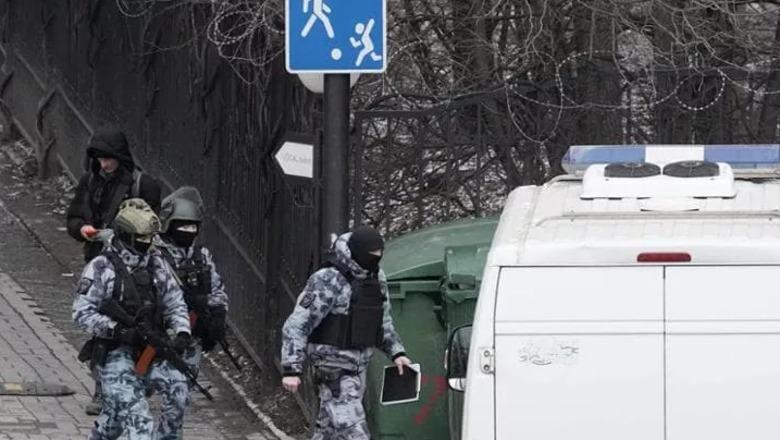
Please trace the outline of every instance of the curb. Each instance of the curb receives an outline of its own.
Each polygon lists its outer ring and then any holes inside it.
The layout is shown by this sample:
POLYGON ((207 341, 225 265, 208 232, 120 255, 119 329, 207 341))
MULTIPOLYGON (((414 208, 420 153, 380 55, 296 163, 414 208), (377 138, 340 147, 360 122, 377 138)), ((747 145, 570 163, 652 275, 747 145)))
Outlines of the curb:
POLYGON ((205 357, 222 377, 244 401, 247 406, 265 426, 270 431, 280 440, 296 440, 295 438, 291 437, 282 431, 275 425, 270 417, 260 410, 259 406, 249 398, 243 387, 237 383, 211 358, 205 357))

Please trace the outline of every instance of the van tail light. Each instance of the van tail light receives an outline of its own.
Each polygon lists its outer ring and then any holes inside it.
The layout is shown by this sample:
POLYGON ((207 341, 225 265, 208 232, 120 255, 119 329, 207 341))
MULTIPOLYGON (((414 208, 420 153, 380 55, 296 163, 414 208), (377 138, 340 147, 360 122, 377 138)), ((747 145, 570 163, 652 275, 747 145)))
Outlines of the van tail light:
POLYGON ((642 263, 654 263, 691 262, 691 256, 689 253, 681 252, 647 252, 641 253, 637 256, 637 262, 642 263))

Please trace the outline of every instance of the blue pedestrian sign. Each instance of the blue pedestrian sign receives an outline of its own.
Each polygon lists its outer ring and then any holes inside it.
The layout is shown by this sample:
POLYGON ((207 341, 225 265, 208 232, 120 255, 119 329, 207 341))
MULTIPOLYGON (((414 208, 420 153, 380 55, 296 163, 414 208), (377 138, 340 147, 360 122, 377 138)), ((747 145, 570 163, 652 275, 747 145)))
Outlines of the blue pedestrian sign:
POLYGON ((380 73, 385 71, 387 59, 386 30, 386 0, 286 0, 286 66, 289 73, 380 73))

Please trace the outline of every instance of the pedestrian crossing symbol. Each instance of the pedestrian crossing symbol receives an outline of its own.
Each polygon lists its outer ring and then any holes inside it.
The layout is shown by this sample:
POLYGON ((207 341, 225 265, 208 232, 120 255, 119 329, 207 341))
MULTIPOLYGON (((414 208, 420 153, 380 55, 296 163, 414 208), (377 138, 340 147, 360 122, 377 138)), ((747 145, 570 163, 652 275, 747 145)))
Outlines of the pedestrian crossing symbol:
POLYGON ((286 0, 286 65, 289 73, 382 73, 386 67, 386 0, 286 0))

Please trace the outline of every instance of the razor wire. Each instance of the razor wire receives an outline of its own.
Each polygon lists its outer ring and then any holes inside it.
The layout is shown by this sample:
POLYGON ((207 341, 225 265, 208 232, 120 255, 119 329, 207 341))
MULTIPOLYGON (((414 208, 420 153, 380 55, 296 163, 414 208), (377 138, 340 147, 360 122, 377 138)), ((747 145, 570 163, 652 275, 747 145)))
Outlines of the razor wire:
MULTIPOLYGON (((703 112, 713 107, 724 96, 727 86, 734 86, 756 96, 768 96, 780 94, 780 90, 771 90, 752 84, 754 79, 777 70, 780 59, 774 57, 741 67, 731 67, 729 71, 717 66, 697 68, 699 75, 717 77, 718 84, 717 91, 704 102, 688 102, 680 95, 684 85, 695 80, 692 75, 682 76, 681 71, 691 70, 690 66, 676 66, 663 54, 653 53, 652 65, 634 72, 631 79, 626 76, 621 54, 617 51, 592 49, 572 53, 554 64, 552 71, 555 93, 547 100, 538 99, 522 91, 519 83, 505 82, 496 86, 505 90, 508 103, 513 98, 532 104, 548 108, 557 113, 556 120, 560 121, 562 111, 573 110, 624 111, 634 107, 634 103, 626 101, 608 103, 578 99, 566 88, 576 80, 565 78, 563 72, 598 57, 602 60, 611 60, 615 75, 608 76, 627 87, 641 87, 648 97, 641 104, 652 108, 671 101, 684 110, 692 112, 703 112), (663 91, 654 81, 658 65, 669 66, 663 74, 674 75, 673 87, 663 91), (743 79, 734 78, 733 71, 741 71, 743 79)), ((266 67, 283 52, 283 6, 279 0, 115 0, 119 11, 127 17, 137 18, 151 13, 156 4, 209 5, 212 11, 204 33, 209 42, 215 46, 220 57, 228 61, 235 72, 246 82, 254 82, 239 65, 247 64, 256 68, 266 67)), ((452 97, 434 97, 418 103, 403 92, 408 89, 391 74, 383 77, 381 87, 397 95, 405 107, 418 109, 452 99, 452 97)), ((420 40, 393 48, 389 56, 391 71, 395 61, 403 63, 401 55, 409 51, 412 46, 424 43, 420 40)), ((545 142, 553 135, 558 124, 554 123, 551 135, 534 142, 545 142)))

